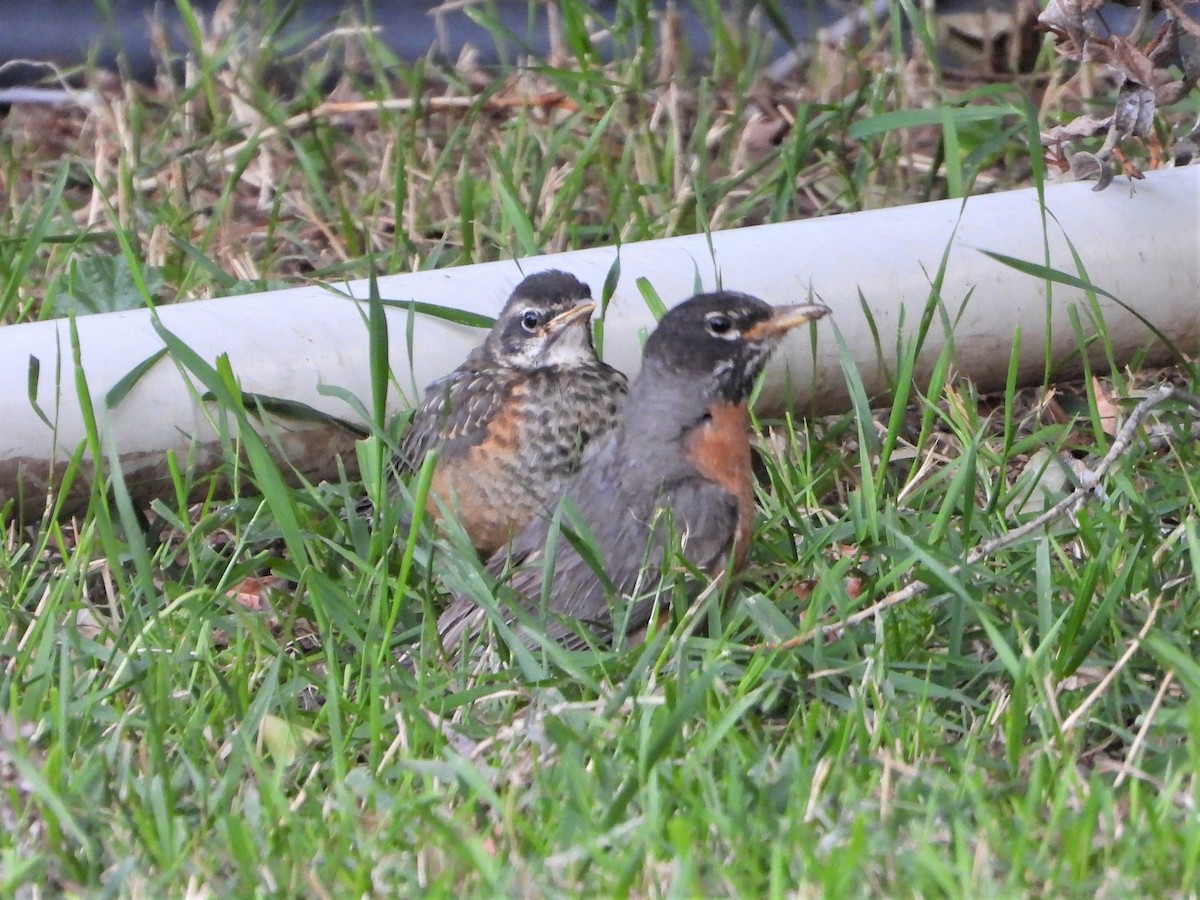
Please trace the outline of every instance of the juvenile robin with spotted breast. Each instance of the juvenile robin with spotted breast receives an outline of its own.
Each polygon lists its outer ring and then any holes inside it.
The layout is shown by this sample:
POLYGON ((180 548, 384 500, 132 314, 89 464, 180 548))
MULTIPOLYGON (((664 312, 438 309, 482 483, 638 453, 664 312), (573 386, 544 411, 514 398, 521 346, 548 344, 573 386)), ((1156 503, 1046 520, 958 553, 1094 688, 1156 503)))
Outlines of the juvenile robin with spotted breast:
POLYGON ((590 442, 612 429, 627 389, 626 376, 597 358, 589 318, 594 306, 589 287, 568 273, 551 269, 528 276, 516 286, 484 342, 454 371, 429 386, 402 440, 393 466, 402 474, 417 470, 430 450, 438 450, 426 512, 437 518, 444 508, 455 511, 480 556, 490 557, 533 517, 556 502, 590 442))
MULTIPOLYGON (((610 643, 619 629, 631 634, 645 629, 662 594, 664 557, 674 534, 687 561, 710 577, 742 569, 748 554, 754 506, 747 405, 753 385, 774 347, 789 330, 830 313, 827 307, 814 304, 774 307, 750 295, 725 291, 695 296, 667 313, 645 343, 642 369, 633 382, 616 428, 598 442, 566 487, 560 522, 594 549, 596 568, 581 556, 573 540, 558 539, 552 564, 544 558, 555 517, 542 512, 487 562, 493 576, 509 573, 506 582, 519 613, 509 610, 508 623, 521 631, 530 620, 547 636, 570 648, 610 643), (545 572, 552 571, 552 582, 544 585, 545 572)), ((438 620, 438 630, 446 651, 469 650, 485 621, 485 613, 467 598, 456 598, 438 620)))

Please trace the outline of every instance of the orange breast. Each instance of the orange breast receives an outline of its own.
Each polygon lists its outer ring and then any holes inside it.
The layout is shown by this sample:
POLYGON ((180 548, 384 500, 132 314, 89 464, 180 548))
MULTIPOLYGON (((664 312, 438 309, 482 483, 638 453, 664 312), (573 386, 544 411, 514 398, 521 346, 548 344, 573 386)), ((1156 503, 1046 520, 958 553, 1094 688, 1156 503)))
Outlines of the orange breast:
POLYGON ((522 408, 519 403, 512 403, 489 420, 486 435, 481 443, 457 454, 444 456, 439 460, 432 479, 426 509, 435 520, 440 516, 440 504, 454 509, 477 551, 486 558, 505 544, 512 536, 538 509, 536 497, 515 481, 512 474, 521 446, 520 419, 522 408))
POLYGON ((736 499, 738 514, 732 542, 734 571, 740 569, 745 563, 748 552, 754 509, 751 451, 747 430, 748 424, 748 412, 745 404, 722 404, 711 409, 711 418, 688 436, 685 451, 695 468, 703 477, 723 488, 736 499))

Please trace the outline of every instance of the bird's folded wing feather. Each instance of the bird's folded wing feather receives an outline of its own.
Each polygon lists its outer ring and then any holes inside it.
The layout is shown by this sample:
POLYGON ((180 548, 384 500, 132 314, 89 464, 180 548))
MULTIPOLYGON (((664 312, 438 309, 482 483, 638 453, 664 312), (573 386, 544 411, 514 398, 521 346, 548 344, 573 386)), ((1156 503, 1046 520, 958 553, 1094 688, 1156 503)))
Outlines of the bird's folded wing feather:
POLYGON ((419 407, 414 411, 410 426, 401 440, 395 463, 403 475, 418 469, 426 454, 436 446, 450 451, 455 443, 467 446, 480 442, 486 433, 490 419, 502 405, 511 388, 511 377, 494 370, 465 370, 452 373, 429 386, 419 407))
POLYGON ((737 499, 724 488, 702 477, 690 477, 675 488, 672 498, 672 513, 676 531, 680 536, 683 554, 692 564, 703 571, 714 574, 724 568, 733 544, 739 516, 737 499))

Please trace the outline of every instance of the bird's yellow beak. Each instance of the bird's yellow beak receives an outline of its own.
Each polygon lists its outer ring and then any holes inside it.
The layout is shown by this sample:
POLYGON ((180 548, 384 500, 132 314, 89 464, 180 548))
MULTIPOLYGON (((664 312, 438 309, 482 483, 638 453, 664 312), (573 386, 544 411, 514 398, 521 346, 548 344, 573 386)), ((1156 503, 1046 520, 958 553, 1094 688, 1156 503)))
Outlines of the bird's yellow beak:
POLYGON ((775 307, 771 318, 755 325, 743 335, 748 339, 754 341, 766 340, 778 337, 795 327, 806 322, 814 321, 823 317, 831 312, 830 308, 821 304, 798 304, 786 306, 775 307))
POLYGON ((559 314, 547 322, 544 327, 544 334, 552 335, 589 316, 595 308, 595 302, 589 300, 559 314))

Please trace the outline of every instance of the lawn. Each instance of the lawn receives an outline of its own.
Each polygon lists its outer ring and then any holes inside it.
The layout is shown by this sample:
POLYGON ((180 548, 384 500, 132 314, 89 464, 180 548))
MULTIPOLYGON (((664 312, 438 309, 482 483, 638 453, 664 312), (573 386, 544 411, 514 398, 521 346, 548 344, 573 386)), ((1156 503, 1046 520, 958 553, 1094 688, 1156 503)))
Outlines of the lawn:
MULTIPOLYGON (((0 514, 0 896, 1195 896, 1200 879, 1200 475, 1194 356, 1165 368, 1131 367, 988 395, 954 373, 841 415, 757 422, 757 520, 749 568, 725 601, 710 588, 641 644, 577 653, 550 647, 517 659, 494 637, 475 659, 449 664, 435 652, 429 625, 452 593, 476 589, 481 566, 454 536, 408 535, 405 501, 383 506, 375 529, 344 510, 363 489, 350 477, 289 488, 231 414, 229 454, 215 474, 176 461, 173 489, 140 510, 110 470, 80 516, 18 523, 12 502, 0 514), (1099 468, 1135 405, 1164 384, 1176 386, 1106 466, 1098 490, 1040 526, 1017 530, 1099 468)), ((279 26, 287 9, 240 9, 215 24, 179 0, 192 43, 147 85, 87 66, 72 74, 87 93, 62 106, 14 105, 0 123, 0 321, 5 324, 613 244, 1039 185, 1058 172, 1029 135, 1113 110, 1119 94, 1105 69, 1066 60, 1019 5, 1015 17, 951 21, 900 2, 855 45, 825 45, 774 81, 764 75, 782 47, 766 2, 743 23, 723 18, 714 0, 690 3, 713 37, 705 58, 646 3, 623 0, 604 22, 580 0, 554 1, 557 42, 551 60, 397 59, 372 30, 352 25, 299 36, 279 26), (928 111, 989 104, 1023 109, 1025 116, 963 117, 947 130, 928 111), (951 43, 984 21, 983 52, 964 57, 951 43)), ((1195 90, 1154 110, 1147 130, 1122 134, 1114 156, 1102 130, 1076 141, 1123 192, 1130 172, 1161 166, 1200 110, 1195 90)), ((396 440, 403 416, 372 434, 361 457, 396 440)), ((485 3, 474 14, 499 33, 485 3)))

